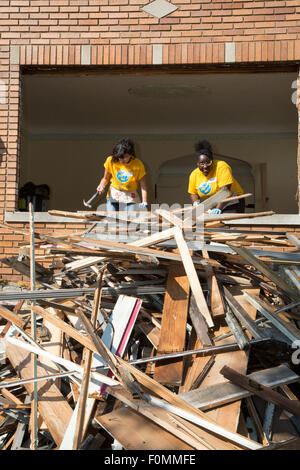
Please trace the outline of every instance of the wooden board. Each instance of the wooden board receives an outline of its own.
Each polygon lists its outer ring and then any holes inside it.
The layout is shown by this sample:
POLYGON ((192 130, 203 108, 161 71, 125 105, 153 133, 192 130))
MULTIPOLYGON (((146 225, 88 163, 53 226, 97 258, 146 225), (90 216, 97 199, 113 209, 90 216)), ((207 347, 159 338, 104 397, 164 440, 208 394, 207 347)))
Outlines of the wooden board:
MULTIPOLYGON (((224 378, 220 373, 221 368, 225 365, 227 365, 242 373, 245 373, 247 369, 248 359, 248 353, 244 351, 238 351, 228 354, 217 355, 215 363, 210 372, 201 385, 201 387, 204 387, 224 382, 224 378)), ((240 401, 220 407, 216 410, 209 411, 206 413, 220 425, 231 431, 235 432, 237 429, 240 413, 240 401)), ((247 311, 250 316, 254 320, 256 316, 256 308, 249 308, 244 298, 242 291, 238 288, 231 288, 230 291, 234 297, 238 300, 247 311)), ((233 337, 229 337, 217 343, 220 344, 224 344, 231 343, 233 337)), ((242 290, 254 293, 258 293, 259 289, 254 288, 250 289, 244 289, 242 290)), ((228 326, 220 329, 219 333, 224 333, 229 331, 228 326)))
POLYGON ((94 419, 119 441, 126 450, 193 450, 193 448, 177 437, 165 430, 155 423, 130 408, 121 408, 101 416, 96 415, 94 419))
MULTIPOLYGON (((38 409, 44 420, 51 434, 57 445, 60 445, 69 422, 72 416, 72 409, 55 384, 51 381, 41 381, 37 383, 38 397, 38 409)), ((30 353, 7 342, 7 355, 9 360, 22 379, 28 379, 32 378, 32 369, 30 361, 30 353)), ((43 366, 42 362, 38 360, 37 376, 41 376, 49 374, 43 366)), ((33 383, 28 383, 24 385, 29 394, 33 393, 33 383)))
MULTIPOLYGON (((219 285, 214 271, 211 266, 205 266, 205 271, 208 285, 210 302, 211 313, 214 319, 226 316, 225 315, 225 307, 222 295, 221 296, 219 285)), ((202 250, 203 258, 209 259, 209 255, 206 250, 202 250)))
MULTIPOLYGON (((239 386, 229 382, 208 386, 210 387, 201 388, 180 394, 181 398, 187 401, 194 406, 202 410, 207 410, 248 397, 252 396, 252 393, 239 386)), ((248 377, 270 387, 274 388, 284 384, 294 383, 298 381, 300 377, 291 370, 286 365, 281 365, 276 367, 262 370, 249 374, 248 377)))
POLYGON ((208 309, 207 305, 202 289, 193 261, 186 243, 183 236, 181 229, 178 227, 174 227, 174 234, 183 264, 190 283, 190 287, 195 299, 197 305, 201 313, 204 317, 207 323, 208 327, 213 327, 214 325, 211 315, 208 309))
MULTIPOLYGON (((158 350, 157 354, 160 355, 172 352, 184 351, 186 332, 186 326, 189 298, 189 282, 184 270, 183 266, 171 265, 169 271, 163 309, 160 336, 158 350)), ((165 384, 180 384, 182 379, 183 365, 182 357, 174 361, 155 365, 154 379, 165 384)))
MULTIPOLYGON (((217 355, 214 364, 200 386, 200 389, 206 387, 226 382, 220 372, 220 371, 223 366, 232 364, 231 367, 242 372, 246 371, 248 360, 248 354, 244 351, 237 351, 229 353, 217 355)), ((229 430, 235 432, 238 426, 240 411, 240 402, 230 404, 220 407, 215 410, 209 411, 205 414, 213 419, 220 425, 229 430)), ((180 393, 189 391, 191 386, 206 364, 209 358, 205 357, 198 357, 194 362, 193 366, 187 379, 181 388, 180 393)), ((249 308, 243 295, 243 291, 247 291, 253 293, 258 293, 259 289, 254 288, 244 289, 242 290, 237 287, 232 287, 230 291, 244 307, 253 320, 256 315, 256 308, 249 308)), ((218 342, 217 345, 225 344, 229 344, 233 342, 232 336, 218 342)), ((229 327, 220 327, 216 336, 219 336, 229 331, 229 327)))
MULTIPOLYGON (((140 307, 140 299, 121 295, 118 299, 113 311, 111 319, 112 324, 109 324, 106 328, 103 334, 103 340, 114 353, 117 352, 120 345, 124 346, 123 337, 129 322, 130 317, 132 316, 133 310, 140 307)), ((78 402, 75 408, 66 433, 65 434, 60 450, 69 450, 73 448, 73 443, 75 432, 75 428, 78 411, 78 402)), ((86 427, 95 404, 95 398, 88 397, 86 404, 84 427, 86 427)), ((92 367, 98 367, 106 364, 105 360, 97 353, 94 353, 92 361, 92 367)), ((83 331, 81 323, 78 317, 68 314, 68 317, 79 331, 83 331)), ((91 394, 99 391, 98 387, 95 386, 90 383, 89 390, 91 394)), ((101 388, 104 394, 106 387, 102 386, 101 388)), ((107 371, 108 376, 111 376, 110 371, 107 371)), ((125 350, 122 348, 121 355, 125 350)))

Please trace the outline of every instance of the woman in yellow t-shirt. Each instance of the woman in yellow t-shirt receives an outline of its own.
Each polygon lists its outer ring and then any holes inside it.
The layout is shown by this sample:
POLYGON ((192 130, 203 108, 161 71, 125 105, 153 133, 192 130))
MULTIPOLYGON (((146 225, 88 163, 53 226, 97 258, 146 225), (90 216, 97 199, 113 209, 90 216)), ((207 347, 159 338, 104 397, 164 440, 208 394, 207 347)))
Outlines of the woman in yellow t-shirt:
POLYGON ((146 172, 143 163, 135 155, 134 143, 128 138, 123 138, 115 144, 112 151, 112 155, 107 158, 104 164, 105 172, 97 188, 100 195, 104 193, 108 184, 110 183, 107 195, 106 209, 109 211, 116 211, 121 210, 130 211, 135 210, 136 204, 139 203, 139 208, 146 210, 148 206, 147 201, 147 197, 146 172), (137 192, 138 184, 141 188, 142 201, 141 203, 137 192))
MULTIPOLYGON (((233 177, 231 168, 226 162, 219 160, 214 160, 210 143, 204 140, 205 141, 199 141, 195 144, 195 148, 197 157, 197 168, 190 174, 188 191, 193 205, 196 205, 200 203, 201 199, 205 200, 213 195, 223 187, 227 187, 231 192, 231 196, 238 196, 243 194, 244 192, 240 185, 233 177)), ((228 203, 224 202, 218 203, 215 208, 210 211, 211 213, 218 214, 226 212, 237 213, 241 213, 245 211, 245 206, 244 199, 237 199, 238 202, 234 201, 228 203)))

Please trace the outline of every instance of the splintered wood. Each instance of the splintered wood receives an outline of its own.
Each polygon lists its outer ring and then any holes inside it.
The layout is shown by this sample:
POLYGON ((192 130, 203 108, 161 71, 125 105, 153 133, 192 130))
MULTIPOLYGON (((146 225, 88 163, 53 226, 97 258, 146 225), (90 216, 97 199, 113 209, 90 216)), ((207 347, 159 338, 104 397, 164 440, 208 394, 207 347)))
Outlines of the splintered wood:
MULTIPOLYGON (((164 209, 141 213, 71 212, 51 211, 57 215, 79 219, 92 224, 86 232, 62 236, 41 234, 31 229, 37 255, 21 244, 18 257, 5 257, 1 261, 24 276, 23 287, 0 291, 0 449, 109 450, 117 448, 127 450, 245 450, 300 449, 300 390, 299 386, 300 304, 300 231, 286 233, 276 225, 267 230, 234 229, 229 220, 241 219, 243 214, 210 215, 211 205, 228 197, 228 192, 221 191, 211 202, 172 211, 164 209), (29 281, 34 265, 36 274, 36 288, 32 289, 29 281), (34 375, 30 355, 37 355, 37 369, 34 375), (34 412, 34 396, 38 407, 34 412)), ((23 231, 5 223, 4 228, 30 236, 30 231, 23 231)), ((252 220, 271 213, 244 214, 252 220)))

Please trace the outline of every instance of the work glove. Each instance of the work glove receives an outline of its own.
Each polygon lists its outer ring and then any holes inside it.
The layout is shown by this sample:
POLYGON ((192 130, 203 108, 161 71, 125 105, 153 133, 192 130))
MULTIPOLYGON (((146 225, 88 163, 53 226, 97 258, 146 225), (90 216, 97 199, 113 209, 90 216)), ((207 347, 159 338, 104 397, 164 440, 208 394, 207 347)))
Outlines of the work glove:
POLYGON ((211 212, 209 213, 214 214, 221 214, 222 213, 221 209, 215 208, 209 211, 211 212))
POLYGON ((105 191, 106 187, 101 185, 98 185, 97 190, 99 194, 101 194, 105 191))
POLYGON ((144 202, 143 202, 139 204, 139 208, 142 209, 147 210, 148 208, 148 203, 144 202))
POLYGON ((200 204, 200 202, 201 201, 197 200, 193 202, 193 206, 196 206, 200 204))

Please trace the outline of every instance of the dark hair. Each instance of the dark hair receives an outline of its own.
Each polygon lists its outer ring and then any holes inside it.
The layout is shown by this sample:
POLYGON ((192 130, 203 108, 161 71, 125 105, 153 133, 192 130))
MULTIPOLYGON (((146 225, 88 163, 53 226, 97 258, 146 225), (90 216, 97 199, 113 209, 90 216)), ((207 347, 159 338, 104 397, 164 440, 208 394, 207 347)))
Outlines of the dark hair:
POLYGON ((130 155, 134 158, 135 157, 135 153, 134 144, 132 140, 128 138, 124 138, 120 140, 114 145, 112 152, 112 161, 115 162, 121 157, 125 154, 129 154, 130 155))
POLYGON ((213 160, 213 155, 211 145, 207 140, 203 140, 195 143, 194 146, 196 152, 197 158, 201 155, 205 155, 211 160, 213 160))

